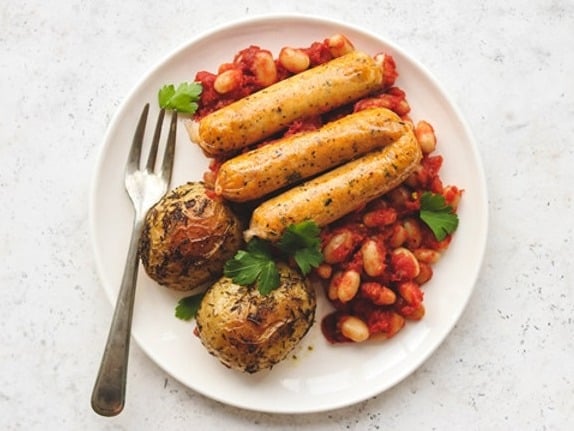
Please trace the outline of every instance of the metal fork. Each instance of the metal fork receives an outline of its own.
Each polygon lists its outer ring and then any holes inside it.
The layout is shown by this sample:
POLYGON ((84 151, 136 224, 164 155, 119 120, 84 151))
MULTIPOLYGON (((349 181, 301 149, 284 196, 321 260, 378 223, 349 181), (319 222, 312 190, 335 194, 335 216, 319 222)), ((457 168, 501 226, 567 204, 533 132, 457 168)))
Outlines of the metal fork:
POLYGON ((172 114, 168 138, 159 172, 154 172, 162 126, 165 113, 163 109, 159 113, 151 146, 146 165, 140 168, 143 139, 150 104, 146 104, 139 119, 128 158, 125 174, 125 187, 131 199, 135 211, 134 224, 124 271, 106 344, 99 370, 92 393, 91 404, 94 411, 102 416, 115 416, 121 412, 125 403, 125 397, 131 327, 139 260, 138 246, 147 212, 167 191, 171 179, 175 150, 177 112, 172 114))

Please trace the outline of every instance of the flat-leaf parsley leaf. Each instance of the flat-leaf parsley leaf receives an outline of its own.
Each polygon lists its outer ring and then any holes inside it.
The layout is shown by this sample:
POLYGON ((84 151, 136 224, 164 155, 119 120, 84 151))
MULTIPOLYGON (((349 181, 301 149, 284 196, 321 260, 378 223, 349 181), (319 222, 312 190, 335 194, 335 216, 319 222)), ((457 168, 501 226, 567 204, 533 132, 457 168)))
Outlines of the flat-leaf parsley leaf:
POLYGON ((158 91, 158 98, 159 106, 168 110, 175 110, 179 112, 193 114, 197 110, 199 98, 202 92, 202 85, 197 82, 189 83, 186 82, 179 84, 177 89, 173 84, 165 85, 158 91))
POLYGON ((306 220, 297 224, 290 225, 283 234, 277 245, 279 249, 293 257, 303 275, 307 275, 313 267, 319 266, 323 261, 323 256, 320 249, 320 229, 316 223, 310 220, 306 220))
POLYGON ((182 320, 189 320, 195 317, 196 313, 199 308, 201 301, 203 297, 203 293, 202 293, 186 297, 179 300, 175 310, 175 316, 182 320))
POLYGON ((231 278, 233 282, 242 285, 256 284, 259 291, 263 296, 280 286, 280 277, 276 262, 276 255, 289 258, 293 257, 302 273, 306 275, 310 272, 312 267, 316 267, 324 260, 320 248, 319 227, 313 221, 305 221, 288 227, 276 245, 258 238, 254 238, 247 243, 246 250, 239 250, 234 257, 226 262, 224 268, 224 275, 231 278))
POLYGON ((258 238, 253 238, 247 245, 247 250, 239 250, 232 259, 228 260, 224 266, 224 275, 231 278, 233 282, 242 285, 248 285, 256 283, 261 294, 265 295, 279 286, 279 273, 271 252, 269 244, 265 241, 258 238))
POLYGON ((451 206, 446 203, 445 199, 442 195, 429 192, 425 192, 421 195, 420 204, 420 218, 432 231, 435 237, 439 242, 445 239, 447 235, 453 233, 457 228, 459 220, 457 215, 451 206))

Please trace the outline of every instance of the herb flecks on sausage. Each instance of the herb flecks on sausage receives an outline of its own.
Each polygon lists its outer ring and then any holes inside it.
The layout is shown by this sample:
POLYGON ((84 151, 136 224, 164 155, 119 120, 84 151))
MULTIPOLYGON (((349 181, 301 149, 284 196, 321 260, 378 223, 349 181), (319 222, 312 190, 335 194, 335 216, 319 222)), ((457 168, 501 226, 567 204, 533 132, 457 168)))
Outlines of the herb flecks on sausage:
POLYGON ((200 120, 197 131, 191 132, 194 139, 207 156, 214 157, 236 152, 285 128, 295 120, 308 116, 324 113, 359 99, 381 88, 383 84, 383 74, 381 66, 369 55, 359 51, 355 51, 274 84, 237 101, 208 115, 200 120))
POLYGON ((266 201, 254 210, 249 227, 244 236, 248 239, 255 236, 275 241, 288 225, 311 219, 320 226, 324 226, 359 208, 375 198, 384 194, 404 181, 415 169, 422 158, 422 154, 411 127, 408 132, 392 144, 368 154, 319 176, 266 201), (325 207, 324 202, 329 200, 330 204, 325 207))
POLYGON ((270 193, 340 165, 369 152, 383 147, 392 143, 408 132, 408 126, 401 122, 399 117, 390 110, 383 108, 374 108, 354 113, 327 124, 318 130, 300 133, 283 138, 237 156, 222 164, 218 172, 215 184, 215 193, 231 201, 244 202, 260 198, 270 193))

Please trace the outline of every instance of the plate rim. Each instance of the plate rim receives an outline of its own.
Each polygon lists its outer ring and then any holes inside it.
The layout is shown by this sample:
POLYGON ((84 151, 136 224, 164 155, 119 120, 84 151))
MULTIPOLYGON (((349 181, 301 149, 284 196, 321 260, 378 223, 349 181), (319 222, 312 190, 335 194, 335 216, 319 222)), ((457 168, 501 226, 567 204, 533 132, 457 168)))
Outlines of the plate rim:
POLYGON ((420 355, 414 367, 395 377, 386 388, 367 391, 361 399, 348 400, 335 405, 324 406, 320 405, 314 408, 269 410, 251 407, 240 402, 233 403, 228 400, 189 386, 158 362, 152 352, 145 348, 139 338, 132 333, 132 336, 142 351, 162 370, 184 386, 211 399, 233 406, 247 410, 277 414, 298 414, 315 413, 335 410, 359 403, 391 389, 422 366, 446 340, 467 308, 475 290, 484 262, 490 221, 489 216, 488 193, 486 179, 483 164, 474 135, 460 109, 447 90, 427 67, 392 40, 383 35, 340 20, 302 13, 270 13, 268 14, 259 14, 232 20, 217 25, 188 38, 182 43, 162 56, 148 68, 144 74, 136 78, 134 83, 115 110, 98 149, 97 157, 91 177, 88 203, 89 231, 89 238, 95 263, 97 275, 104 293, 112 305, 112 311, 115 304, 115 298, 105 286, 104 266, 97 248, 95 218, 98 180, 110 142, 110 139, 119 125, 121 114, 130 103, 138 88, 164 65, 195 43, 223 32, 246 26, 277 21, 294 21, 308 24, 317 23, 349 29, 368 38, 380 41, 404 57, 423 73, 433 86, 438 89, 450 108, 454 112, 468 142, 479 176, 476 180, 480 185, 479 192, 482 212, 476 216, 482 220, 479 241, 480 257, 474 267, 474 272, 471 277, 474 281, 459 310, 453 317, 453 321, 446 333, 425 355, 420 355))

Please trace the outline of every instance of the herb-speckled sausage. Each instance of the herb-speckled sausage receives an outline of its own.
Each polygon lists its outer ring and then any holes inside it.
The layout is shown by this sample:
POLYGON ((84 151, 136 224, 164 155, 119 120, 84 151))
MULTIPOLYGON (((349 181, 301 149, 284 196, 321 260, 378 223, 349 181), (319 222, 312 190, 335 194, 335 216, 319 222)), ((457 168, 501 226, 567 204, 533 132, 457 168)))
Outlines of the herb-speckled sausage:
POLYGON ((252 216, 249 228, 244 234, 246 240, 256 236, 264 239, 277 240, 288 225, 310 219, 315 221, 319 226, 324 226, 357 209, 368 202, 397 186, 407 178, 421 160, 422 155, 420 147, 411 128, 409 132, 390 145, 370 153, 291 189, 265 202, 256 208, 252 216))
POLYGON ((236 152, 245 147, 261 140, 286 127, 296 119, 323 113, 361 98, 381 88, 383 81, 382 67, 369 55, 359 51, 354 51, 350 53, 276 83, 237 101, 204 117, 198 122, 188 122, 187 126, 191 139, 199 145, 207 156, 214 157, 236 152))
POLYGON ((372 151, 383 147, 395 141, 407 132, 408 128, 394 112, 384 108, 372 108, 354 113, 332 122, 315 131, 300 133, 284 138, 237 156, 224 163, 219 169, 215 184, 215 193, 226 199, 238 202, 244 202, 260 198, 272 192, 320 173, 372 151))

